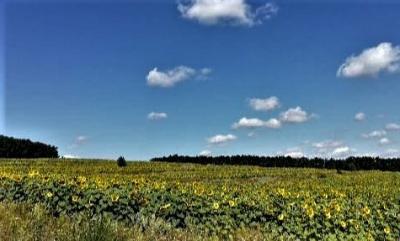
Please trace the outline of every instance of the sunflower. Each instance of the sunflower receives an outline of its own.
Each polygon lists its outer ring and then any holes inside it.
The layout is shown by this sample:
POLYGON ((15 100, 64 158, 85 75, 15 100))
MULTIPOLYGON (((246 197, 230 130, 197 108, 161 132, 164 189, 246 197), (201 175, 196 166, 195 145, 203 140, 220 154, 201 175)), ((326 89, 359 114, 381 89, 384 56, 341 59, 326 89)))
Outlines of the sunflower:
POLYGON ((214 202, 213 205, 213 209, 219 209, 219 203, 218 202, 214 202))

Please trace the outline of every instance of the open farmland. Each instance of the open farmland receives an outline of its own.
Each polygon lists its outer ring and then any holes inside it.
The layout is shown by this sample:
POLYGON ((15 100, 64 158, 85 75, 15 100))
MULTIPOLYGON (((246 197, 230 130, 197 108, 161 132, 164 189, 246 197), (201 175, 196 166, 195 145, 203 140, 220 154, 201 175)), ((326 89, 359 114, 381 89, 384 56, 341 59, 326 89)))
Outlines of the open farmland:
MULTIPOLYGON (((93 219, 104 217, 110 219, 120 228, 139 227, 137 232, 145 233, 154 226, 168 226, 168 231, 160 231, 165 237, 173 231, 188 232, 193 236, 226 239, 235 239, 239 232, 245 240, 255 233, 263 239, 284 239, 349 240, 395 240, 399 238, 400 208, 400 174, 396 172, 364 171, 339 173, 335 170, 283 168, 267 168, 244 166, 223 166, 165 163, 134 162, 123 168, 110 161, 90 161, 50 160, 1 160, 0 165, 0 201, 5 205, 40 205, 49 217, 56 220, 63 218, 71 218, 70 222, 74 222, 74 217, 83 216, 93 219)), ((8 216, 7 211, 2 211, 0 216, 8 216)), ((130 240, 134 240, 139 236, 133 235, 130 240)))

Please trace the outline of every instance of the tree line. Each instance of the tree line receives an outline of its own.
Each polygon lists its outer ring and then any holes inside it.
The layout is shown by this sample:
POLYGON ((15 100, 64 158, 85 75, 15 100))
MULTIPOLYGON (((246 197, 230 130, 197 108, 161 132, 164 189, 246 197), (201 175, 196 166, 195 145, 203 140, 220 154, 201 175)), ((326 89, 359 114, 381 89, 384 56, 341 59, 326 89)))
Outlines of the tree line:
POLYGON ((0 158, 59 158, 57 147, 50 145, 38 142, 33 142, 28 139, 19 139, 2 135, 0 135, 0 158))
POLYGON ((265 167, 283 167, 306 168, 319 168, 343 170, 349 170, 353 171, 358 170, 371 170, 394 171, 400 171, 400 158, 363 157, 349 157, 345 159, 338 159, 310 158, 303 157, 299 158, 295 158, 284 156, 265 156, 245 155, 223 156, 192 156, 170 155, 168 156, 152 158, 150 161, 155 162, 164 162, 187 163, 205 164, 224 165, 251 165, 265 167))

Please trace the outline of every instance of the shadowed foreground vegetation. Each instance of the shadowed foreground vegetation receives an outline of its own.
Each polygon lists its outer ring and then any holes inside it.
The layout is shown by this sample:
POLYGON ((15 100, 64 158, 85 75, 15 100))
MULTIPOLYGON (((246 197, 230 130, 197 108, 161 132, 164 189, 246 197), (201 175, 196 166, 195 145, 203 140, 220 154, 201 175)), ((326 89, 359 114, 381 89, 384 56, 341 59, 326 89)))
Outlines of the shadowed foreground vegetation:
POLYGON ((66 160, 42 159, 38 160, 0 160, 0 240, 113 240, 297 240, 398 240, 400 231, 400 174, 396 172, 367 171, 339 172, 335 170, 304 168, 268 168, 253 166, 232 166, 145 162, 128 162, 126 167, 122 168, 114 161, 66 160))
MULTIPOLYGON (((210 241, 223 240, 225 237, 211 236, 188 229, 177 229, 160 219, 150 219, 145 222, 145 225, 127 226, 108 217, 89 218, 89 215, 80 214, 72 217, 64 216, 58 218, 51 216, 43 206, 37 205, 2 203, 0 205, 0 241, 86 241, 169 241, 173 240, 178 241, 210 241)), ((260 230, 254 229, 241 229, 230 235, 230 240, 238 241, 249 240, 255 241, 268 240, 293 240, 293 238, 273 232, 269 234, 263 234, 260 230)))

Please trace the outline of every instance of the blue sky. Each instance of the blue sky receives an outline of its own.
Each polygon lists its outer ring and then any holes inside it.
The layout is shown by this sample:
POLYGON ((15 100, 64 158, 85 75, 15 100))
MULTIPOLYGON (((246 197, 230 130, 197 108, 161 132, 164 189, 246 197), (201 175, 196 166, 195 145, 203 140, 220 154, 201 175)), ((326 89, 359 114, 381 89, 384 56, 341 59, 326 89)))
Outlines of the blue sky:
POLYGON ((61 155, 107 158, 123 155, 130 159, 144 159, 167 154, 235 154, 331 156, 340 157, 351 155, 399 155, 400 141, 400 50, 400 3, 385 1, 278 1, 222 0, 158 1, 108 1, 67 2, 9 1, 5 6, 5 94, 5 134, 56 144, 61 155))

